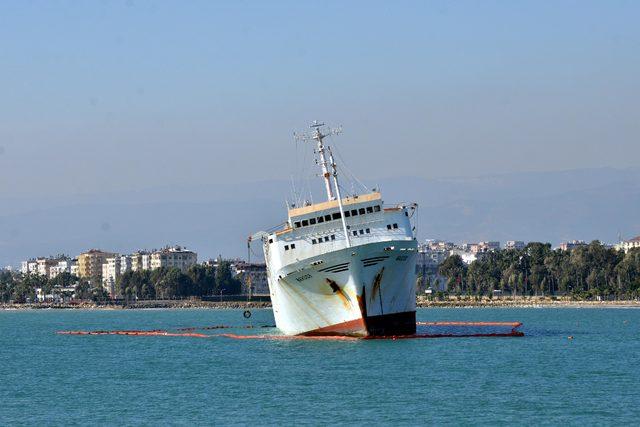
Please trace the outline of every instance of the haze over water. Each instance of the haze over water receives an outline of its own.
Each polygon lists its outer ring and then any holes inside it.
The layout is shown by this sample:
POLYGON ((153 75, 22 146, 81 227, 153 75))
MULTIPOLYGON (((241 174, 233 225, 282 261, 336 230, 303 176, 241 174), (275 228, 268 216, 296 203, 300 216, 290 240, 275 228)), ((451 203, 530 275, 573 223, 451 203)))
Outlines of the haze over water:
MULTIPOLYGON (((499 424, 605 424, 634 424, 640 415, 640 367, 636 361, 640 350, 640 309, 418 309, 419 321, 465 320, 470 321, 523 321, 525 338, 469 338, 357 341, 295 341, 204 339, 181 337, 69 336, 55 335, 57 330, 89 329, 173 329, 191 326, 273 324, 271 310, 255 310, 252 318, 245 321, 240 310, 42 311, 0 312, 0 403, 0 424, 153 424, 167 422, 174 424, 333 424, 499 424)), ((241 330, 236 333, 274 333, 269 329, 241 330)))

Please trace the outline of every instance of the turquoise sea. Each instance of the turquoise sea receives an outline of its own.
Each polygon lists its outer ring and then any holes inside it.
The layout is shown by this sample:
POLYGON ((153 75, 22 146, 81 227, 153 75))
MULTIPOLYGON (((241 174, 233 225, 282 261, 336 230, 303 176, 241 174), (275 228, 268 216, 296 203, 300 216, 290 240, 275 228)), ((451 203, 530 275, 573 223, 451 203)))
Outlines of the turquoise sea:
MULTIPOLYGON (((453 338, 398 340, 319 341, 204 339, 185 337, 89 336, 56 335, 57 330, 138 329, 167 329, 224 324, 242 326, 273 325, 271 310, 254 310, 251 319, 244 319, 241 310, 0 311, 0 425, 141 424, 239 424, 243 425, 298 424, 398 424, 409 425, 432 424, 535 424, 604 425, 637 424, 640 419, 640 309, 472 309, 419 309, 419 321, 523 321, 524 338, 453 338)), ((237 333, 275 333, 270 329, 240 329, 237 333)), ((203 333, 214 334, 223 331, 208 330, 203 333)))

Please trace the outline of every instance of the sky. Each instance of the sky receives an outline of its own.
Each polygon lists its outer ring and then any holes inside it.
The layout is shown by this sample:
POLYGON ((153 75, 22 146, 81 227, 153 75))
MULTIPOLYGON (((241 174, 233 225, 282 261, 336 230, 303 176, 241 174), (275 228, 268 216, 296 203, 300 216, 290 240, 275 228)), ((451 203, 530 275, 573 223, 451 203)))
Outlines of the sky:
POLYGON ((338 145, 353 174, 365 178, 416 176, 423 178, 597 167, 631 167, 640 156, 640 2, 632 1, 405 1, 395 2, 321 1, 15 1, 0 1, 0 197, 35 197, 45 194, 99 194, 173 184, 227 186, 240 182, 289 179, 295 168, 297 148, 291 133, 305 130, 314 119, 345 127, 338 145))
POLYGON ((290 180, 299 194, 322 193, 322 184, 315 177, 312 147, 294 141, 293 132, 307 131, 313 119, 344 128, 343 134, 328 141, 335 147, 343 178, 355 175, 370 188, 382 182, 386 200, 407 197, 424 207, 420 238, 471 239, 539 239, 556 242, 569 238, 612 240, 617 232, 632 236, 640 232, 637 171, 640 154, 640 2, 634 1, 178 1, 4 1, 0 2, 0 266, 30 257, 64 252, 76 254, 93 246, 123 252, 175 243, 194 247, 204 259, 219 254, 243 256, 246 235, 282 221, 290 180))

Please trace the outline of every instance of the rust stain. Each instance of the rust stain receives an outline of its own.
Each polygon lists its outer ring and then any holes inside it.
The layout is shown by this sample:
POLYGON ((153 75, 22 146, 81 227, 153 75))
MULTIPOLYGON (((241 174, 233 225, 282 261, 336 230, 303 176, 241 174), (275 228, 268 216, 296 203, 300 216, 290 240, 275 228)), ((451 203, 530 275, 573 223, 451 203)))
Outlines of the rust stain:
POLYGON ((366 289, 364 285, 362 287, 362 295, 360 296, 356 296, 361 314, 361 317, 363 321, 365 330, 369 331, 368 327, 368 323, 366 299, 366 289))
POLYGON ((381 288, 380 290, 383 275, 385 267, 383 266, 379 272, 376 275, 373 282, 371 298, 373 302, 374 297, 375 298, 376 294, 380 295, 381 291, 381 288))
POLYGON ((280 287, 283 291, 288 297, 291 302, 295 305, 303 312, 308 309, 312 310, 325 324, 330 323, 317 308, 300 292, 299 292, 289 283, 283 278, 279 278, 279 282, 283 283, 287 286, 282 286, 280 287), (299 301, 301 300, 303 304, 299 301), (295 296, 291 294, 295 294, 295 296))
POLYGON ((328 278, 326 280, 329 285, 331 288, 334 294, 338 295, 346 309, 350 309, 351 307, 351 300, 347 294, 340 287, 336 282, 328 278))

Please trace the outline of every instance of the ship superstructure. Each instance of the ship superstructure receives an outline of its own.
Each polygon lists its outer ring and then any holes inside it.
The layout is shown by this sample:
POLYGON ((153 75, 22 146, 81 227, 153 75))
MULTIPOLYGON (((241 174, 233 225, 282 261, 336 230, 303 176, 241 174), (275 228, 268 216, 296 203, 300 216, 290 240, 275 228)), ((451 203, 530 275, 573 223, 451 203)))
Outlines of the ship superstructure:
POLYGON ((270 233, 262 232, 257 234, 262 240, 272 304, 277 327, 286 334, 328 335, 339 334, 359 336, 378 335, 402 335, 415 333, 415 268, 417 245, 411 221, 416 208, 415 204, 384 205, 380 191, 342 197, 337 167, 330 148, 324 144, 324 137, 337 131, 322 132, 323 124, 314 122, 309 140, 317 142, 316 150, 328 201, 289 208, 287 221, 283 227, 270 233))

